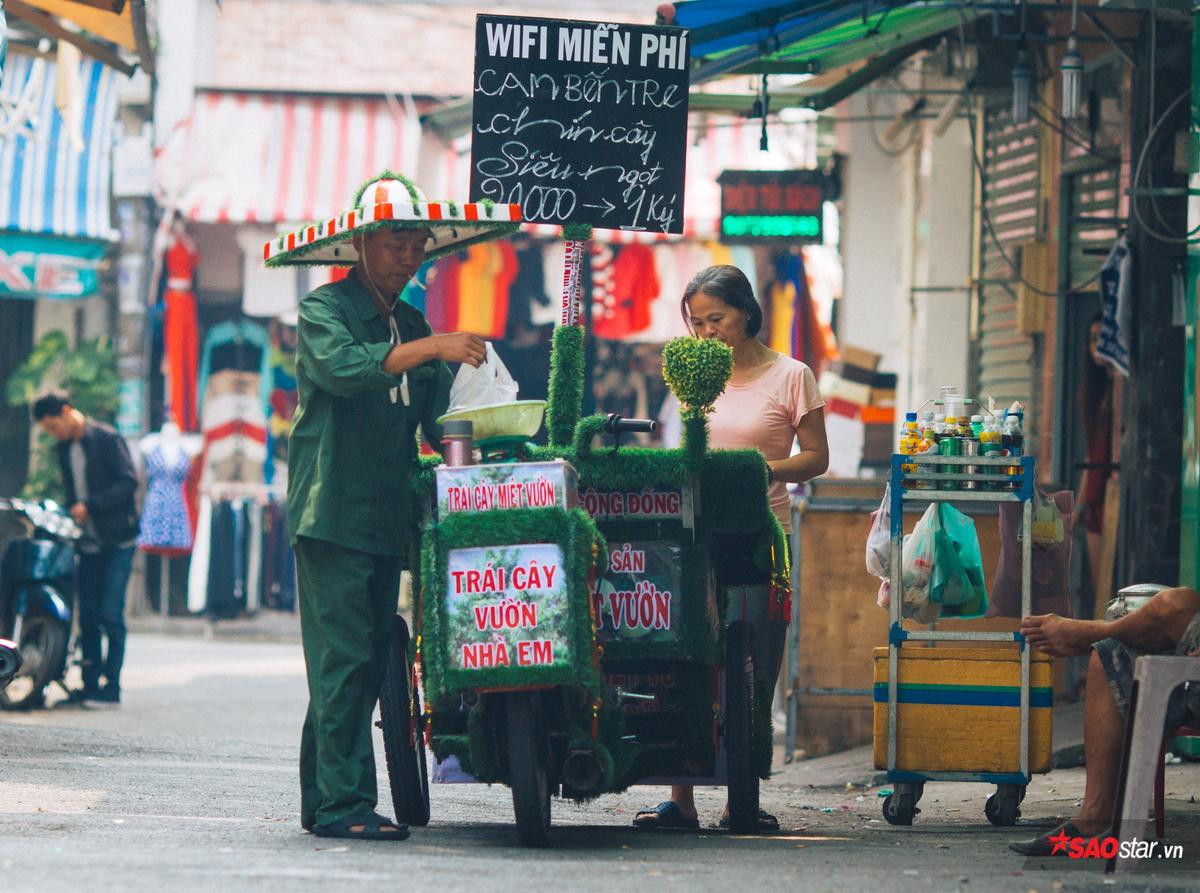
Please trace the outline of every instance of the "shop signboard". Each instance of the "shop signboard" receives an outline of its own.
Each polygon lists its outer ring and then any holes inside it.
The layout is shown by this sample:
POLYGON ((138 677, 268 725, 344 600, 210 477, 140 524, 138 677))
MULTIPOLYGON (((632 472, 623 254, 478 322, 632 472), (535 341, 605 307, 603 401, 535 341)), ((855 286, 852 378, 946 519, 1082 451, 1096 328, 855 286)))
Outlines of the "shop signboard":
POLYGON ((691 487, 656 487, 608 490, 589 487, 580 492, 580 503, 592 518, 599 522, 612 521, 682 521, 689 512, 691 499, 691 487))
POLYGON ((688 32, 679 28, 481 14, 476 21, 470 199, 519 204, 524 222, 552 224, 585 223, 602 228, 682 234, 690 54, 688 32))
POLYGON ((75 299, 90 297, 99 291, 98 271, 108 245, 100 242, 47 237, 21 233, 0 233, 0 297, 28 298, 75 299))
POLYGON ((571 663, 570 616, 566 571, 562 549, 556 544, 544 543, 494 547, 453 549, 448 552, 446 601, 448 666, 460 670, 482 670, 500 667, 546 667, 571 663))
POLYGON ((678 543, 667 539, 610 544, 607 571, 597 584, 593 597, 597 636, 602 641, 638 639, 647 642, 676 642, 680 639, 681 617, 677 597, 680 592, 682 550, 678 543))
POLYGON ((813 170, 760 171, 747 170, 727 170, 718 179, 721 189, 720 240, 725 243, 742 244, 778 242, 820 244, 823 240, 823 205, 826 192, 826 174, 813 170))
POLYGON ((571 465, 561 460, 546 462, 500 463, 464 466, 440 466, 436 469, 438 513, 442 516, 462 512, 556 507, 570 509, 579 505, 577 474, 571 465))

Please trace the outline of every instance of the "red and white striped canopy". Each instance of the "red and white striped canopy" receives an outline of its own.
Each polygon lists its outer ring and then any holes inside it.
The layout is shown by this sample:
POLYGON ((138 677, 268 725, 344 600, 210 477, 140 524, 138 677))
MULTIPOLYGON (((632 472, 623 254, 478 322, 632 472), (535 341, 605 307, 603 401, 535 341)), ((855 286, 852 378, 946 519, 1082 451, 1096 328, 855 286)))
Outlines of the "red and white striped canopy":
POLYGON ((381 99, 311 97, 282 94, 200 91, 196 96, 179 173, 179 211, 192 221, 212 223, 276 223, 327 219, 342 212, 355 189, 383 169, 411 170, 415 165, 420 135, 420 121, 406 116, 399 106, 381 99))

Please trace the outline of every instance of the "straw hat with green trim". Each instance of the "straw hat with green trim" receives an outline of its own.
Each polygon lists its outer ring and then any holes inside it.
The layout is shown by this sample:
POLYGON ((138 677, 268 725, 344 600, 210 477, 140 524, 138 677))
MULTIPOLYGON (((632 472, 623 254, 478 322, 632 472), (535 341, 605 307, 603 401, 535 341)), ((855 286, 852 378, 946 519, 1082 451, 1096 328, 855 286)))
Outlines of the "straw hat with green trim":
POLYGON ((325 265, 352 266, 359 258, 352 241, 352 235, 383 227, 399 229, 427 229, 430 234, 426 244, 426 260, 460 250, 468 245, 508 235, 518 228, 521 218, 519 204, 494 204, 489 200, 461 205, 448 201, 428 201, 412 181, 400 174, 385 171, 357 190, 352 209, 337 217, 307 225, 295 231, 278 235, 265 245, 263 255, 266 266, 325 265))

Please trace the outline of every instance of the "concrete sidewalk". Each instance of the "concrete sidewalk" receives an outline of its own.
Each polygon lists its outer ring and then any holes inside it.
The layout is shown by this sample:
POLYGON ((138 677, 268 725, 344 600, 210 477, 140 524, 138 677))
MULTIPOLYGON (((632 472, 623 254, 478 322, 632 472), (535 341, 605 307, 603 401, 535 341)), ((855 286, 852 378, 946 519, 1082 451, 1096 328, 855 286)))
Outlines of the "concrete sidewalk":
POLYGON ((128 614, 126 620, 130 632, 174 636, 200 637, 207 639, 297 643, 301 642, 299 614, 269 610, 262 610, 250 615, 244 615, 236 618, 215 620, 203 615, 161 617, 157 614, 145 613, 128 614))

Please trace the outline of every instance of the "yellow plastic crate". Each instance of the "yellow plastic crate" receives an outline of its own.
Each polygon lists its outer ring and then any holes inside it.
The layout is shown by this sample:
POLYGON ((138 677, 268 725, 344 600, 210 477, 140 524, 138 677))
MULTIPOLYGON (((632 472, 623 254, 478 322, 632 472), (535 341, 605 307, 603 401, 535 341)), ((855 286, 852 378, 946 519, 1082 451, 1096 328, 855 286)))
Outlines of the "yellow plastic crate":
MULTIPOLYGON (((1015 647, 927 647, 911 643, 900 648, 898 709, 897 769, 918 772, 947 771, 952 772, 1019 773, 1020 655, 1015 647)), ((1052 754, 1052 685, 1051 662, 1046 656, 1034 651, 1030 667, 1029 765, 1031 774, 1049 772, 1052 754)), ((876 769, 887 769, 888 707, 888 648, 874 648, 874 758, 876 769)))

